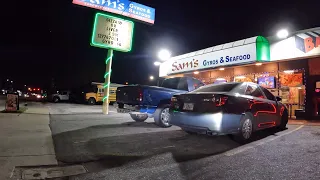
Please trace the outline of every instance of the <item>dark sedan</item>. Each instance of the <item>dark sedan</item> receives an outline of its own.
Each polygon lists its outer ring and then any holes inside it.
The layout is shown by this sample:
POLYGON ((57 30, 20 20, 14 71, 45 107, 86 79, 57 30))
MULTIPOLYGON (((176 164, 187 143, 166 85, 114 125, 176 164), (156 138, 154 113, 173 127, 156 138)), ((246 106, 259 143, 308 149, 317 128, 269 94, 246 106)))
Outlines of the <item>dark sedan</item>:
POLYGON ((275 96, 266 89, 254 83, 246 82, 241 83, 226 83, 214 85, 207 85, 188 93, 173 96, 171 100, 169 123, 180 127, 185 131, 189 133, 198 133, 212 135, 222 135, 231 134, 240 141, 246 141, 250 139, 253 132, 264 129, 274 127, 285 129, 288 121, 288 113, 286 107, 280 102, 281 98, 275 96))

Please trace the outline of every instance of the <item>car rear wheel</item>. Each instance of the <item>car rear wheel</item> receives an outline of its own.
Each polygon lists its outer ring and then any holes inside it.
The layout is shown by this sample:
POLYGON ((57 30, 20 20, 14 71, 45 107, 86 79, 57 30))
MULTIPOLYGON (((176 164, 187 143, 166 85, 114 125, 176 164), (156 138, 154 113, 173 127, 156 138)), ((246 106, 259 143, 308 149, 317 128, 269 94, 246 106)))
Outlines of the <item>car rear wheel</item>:
POLYGON ((130 114, 131 117, 134 121, 139 122, 144 122, 148 117, 148 115, 146 114, 130 114))
POLYGON ((155 122, 158 126, 166 128, 171 127, 170 123, 169 125, 169 105, 165 105, 161 107, 158 107, 154 115, 154 118, 155 122))
POLYGON ((96 100, 93 98, 89 98, 88 103, 90 105, 95 105, 96 104, 96 100))
POLYGON ((60 100, 60 98, 55 96, 54 98, 53 96, 53 101, 54 103, 58 103, 60 100))
POLYGON ((279 129, 284 130, 286 129, 286 126, 288 122, 288 115, 287 111, 284 111, 281 117, 281 122, 279 126, 279 129))
POLYGON ((253 133, 253 116, 251 114, 247 113, 241 118, 239 130, 238 134, 235 135, 234 138, 237 142, 242 143, 244 143, 248 142, 251 138, 253 133))

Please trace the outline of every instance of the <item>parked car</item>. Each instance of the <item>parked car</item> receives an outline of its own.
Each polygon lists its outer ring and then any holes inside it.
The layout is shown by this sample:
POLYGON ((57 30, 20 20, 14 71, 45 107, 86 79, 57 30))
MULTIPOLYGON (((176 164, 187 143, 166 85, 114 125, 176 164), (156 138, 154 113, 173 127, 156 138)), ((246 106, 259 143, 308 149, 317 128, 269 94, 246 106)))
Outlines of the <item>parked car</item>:
POLYGON ((281 102, 281 97, 276 97, 266 89, 254 83, 244 82, 242 83, 226 83, 214 85, 208 85, 188 93, 174 96, 172 97, 170 109, 169 123, 180 127, 188 133, 198 133, 212 135, 222 135, 231 134, 240 141, 246 141, 250 139, 253 132, 268 128, 275 127, 285 128, 288 121, 288 112, 285 106, 281 102))
POLYGON ((61 101, 67 101, 69 100, 70 92, 68 91, 62 91, 55 94, 52 94, 51 96, 51 100, 56 103, 60 102, 61 101))
POLYGON ((172 126, 168 123, 169 113, 169 109, 171 97, 176 94, 186 93, 204 85, 201 81, 191 77, 175 77, 171 78, 165 79, 162 83, 161 87, 154 86, 136 85, 131 85, 123 87, 118 87, 116 94, 116 96, 118 107, 118 112, 129 112, 132 119, 138 122, 143 122, 149 117, 153 117, 155 122, 159 126, 164 127, 168 127, 172 126))

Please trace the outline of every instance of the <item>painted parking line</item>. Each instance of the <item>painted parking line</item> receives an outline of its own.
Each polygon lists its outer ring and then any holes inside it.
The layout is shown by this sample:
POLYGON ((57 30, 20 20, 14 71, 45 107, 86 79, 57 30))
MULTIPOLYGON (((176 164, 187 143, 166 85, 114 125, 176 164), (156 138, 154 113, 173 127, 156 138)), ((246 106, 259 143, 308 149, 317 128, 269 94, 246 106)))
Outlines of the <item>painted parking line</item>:
POLYGON ((228 151, 223 154, 226 156, 232 156, 246 151, 262 145, 268 143, 277 139, 281 137, 285 136, 294 132, 304 127, 304 125, 302 125, 300 126, 295 129, 290 131, 274 137, 267 139, 263 141, 260 141, 256 143, 245 145, 232 150, 228 151))

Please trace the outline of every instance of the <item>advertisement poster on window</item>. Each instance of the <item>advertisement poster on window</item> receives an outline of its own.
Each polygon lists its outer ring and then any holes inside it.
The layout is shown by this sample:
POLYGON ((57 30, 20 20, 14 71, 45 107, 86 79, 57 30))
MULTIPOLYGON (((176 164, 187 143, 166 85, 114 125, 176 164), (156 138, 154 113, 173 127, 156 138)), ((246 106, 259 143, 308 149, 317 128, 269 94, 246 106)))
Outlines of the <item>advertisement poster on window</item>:
POLYGON ((299 89, 296 87, 290 87, 289 90, 289 103, 292 104, 298 104, 299 102, 299 89))
POLYGON ((280 91, 279 92, 280 94, 279 95, 282 99, 282 103, 289 103, 289 97, 290 99, 289 94, 289 87, 281 87, 280 91))
POLYGON ((272 89, 276 87, 275 84, 275 77, 271 76, 269 77, 262 77, 258 78, 258 84, 263 87, 268 89, 272 89))
POLYGON ((281 74, 280 77, 280 82, 281 86, 284 86, 295 87, 303 85, 303 80, 302 73, 298 73, 294 74, 281 74))
POLYGON ((234 82, 254 82, 254 78, 253 75, 251 76, 238 76, 234 78, 234 82))
POLYGON ((12 94, 7 94, 6 107, 5 106, 6 111, 17 111, 18 109, 18 95, 12 94))

